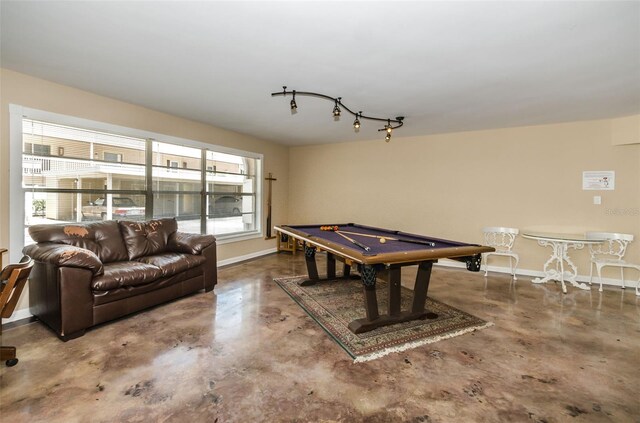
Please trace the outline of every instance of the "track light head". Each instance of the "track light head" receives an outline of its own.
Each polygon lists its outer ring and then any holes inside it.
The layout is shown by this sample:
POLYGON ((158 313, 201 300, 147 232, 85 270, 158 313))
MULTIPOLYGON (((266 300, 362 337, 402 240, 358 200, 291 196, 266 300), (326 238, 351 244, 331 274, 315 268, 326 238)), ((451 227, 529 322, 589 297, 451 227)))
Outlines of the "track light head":
POLYGON ((291 113, 292 114, 296 114, 297 112, 297 104, 295 100, 295 89, 293 92, 293 97, 290 103, 291 113))
POLYGON ((392 125, 391 124, 390 120, 388 120, 388 122, 386 126, 385 127, 386 132, 390 135, 393 129, 392 125))
POLYGON ((390 141, 391 137, 391 133, 389 131, 385 137, 385 141, 388 143, 390 141))
POLYGON ((361 110, 360 112, 356 114, 356 117, 354 121, 353 126, 356 131, 358 131, 361 125, 359 118, 359 117, 362 113, 361 110))
POLYGON ((339 120, 339 118, 341 114, 341 110, 339 106, 339 102, 341 98, 340 96, 339 98, 335 100, 335 105, 333 109, 333 112, 334 120, 339 120))

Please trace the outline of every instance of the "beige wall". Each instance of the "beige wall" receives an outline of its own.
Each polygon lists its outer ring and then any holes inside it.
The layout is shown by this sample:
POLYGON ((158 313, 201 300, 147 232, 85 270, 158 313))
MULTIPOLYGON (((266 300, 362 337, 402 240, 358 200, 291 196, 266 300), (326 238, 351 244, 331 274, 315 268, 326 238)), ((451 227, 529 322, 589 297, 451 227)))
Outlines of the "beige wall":
POLYGON ((620 118, 612 119, 612 143, 615 145, 640 144, 640 115, 629 116, 620 118))
MULTIPOLYGON (((640 145, 612 146, 612 120, 601 120, 551 125, 458 133, 401 139, 402 129, 397 130, 389 144, 379 140, 292 148, 290 155, 290 223, 335 223, 349 221, 470 242, 481 242, 481 227, 486 226, 538 227, 568 231, 602 230, 632 233, 640 237, 640 145), (612 170, 616 172, 616 191, 582 191, 581 177, 584 170, 612 170), (602 196, 602 206, 592 205, 593 195, 602 196)), ((550 251, 520 236, 515 243, 521 258, 521 268, 540 271, 550 251)), ((580 274, 589 274, 587 250, 574 253, 580 274)), ((630 258, 640 263, 640 238, 627 251, 630 258)), ((412 125, 408 117, 406 125, 412 125)))
MULTIPOLYGON (((488 225, 543 228, 563 230, 600 230, 625 232, 640 236, 640 144, 612 145, 620 140, 635 139, 635 117, 623 120, 605 120, 404 138, 400 128, 388 144, 381 140, 289 148, 279 145, 5 70, 1 70, 0 197, 8 198, 9 103, 22 106, 265 154, 264 171, 278 178, 273 187, 274 223, 332 223, 350 221, 470 242, 481 242, 481 228, 488 225), (583 170, 616 170, 616 191, 581 191, 581 178, 583 170), (592 204, 592 195, 602 195, 603 205, 592 204)), ((522 256, 521 269, 540 270, 549 252, 531 241, 519 237, 515 246, 522 256)), ((219 246, 219 260, 241 256, 272 248, 275 242, 257 239, 219 246)), ((0 202, 0 246, 8 245, 8 202, 0 202)), ((587 251, 573 253, 581 274, 588 274, 587 251)), ((628 253, 630 259, 640 262, 640 239, 633 243, 628 253)), ((21 308, 27 304, 23 296, 21 308)))
MULTIPOLYGON (((9 103, 31 108, 61 114, 198 141, 264 154, 264 174, 272 172, 278 181, 273 184, 273 224, 287 223, 288 197, 288 148, 277 144, 155 111, 25 75, 4 69, 0 69, 1 132, 0 137, 0 198, 9 198, 9 103)), ((261 238, 251 240, 220 245, 218 249, 218 259, 222 260, 247 255, 275 247, 275 240, 265 240, 261 238)), ((0 246, 9 246, 9 202, 0 201, 0 246)), ((27 295, 22 296, 19 308, 25 307, 27 303, 27 295)), ((266 213, 266 194, 263 206, 266 213)), ((263 189, 266 193, 266 184, 263 189)))

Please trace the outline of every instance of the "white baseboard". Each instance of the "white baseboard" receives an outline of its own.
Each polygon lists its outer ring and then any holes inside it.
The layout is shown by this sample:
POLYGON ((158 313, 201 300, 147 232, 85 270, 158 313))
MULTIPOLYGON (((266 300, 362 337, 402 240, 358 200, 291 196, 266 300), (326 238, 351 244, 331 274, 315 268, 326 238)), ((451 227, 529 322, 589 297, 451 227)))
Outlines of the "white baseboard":
POLYGON ((29 308, 22 308, 24 309, 15 310, 11 317, 5 319, 4 317, 2 320, 2 324, 24 319, 32 317, 32 315, 30 312, 29 308))
MULTIPOLYGON (((465 263, 453 260, 444 259, 437 262, 436 266, 460 268, 466 268, 465 263)), ((534 270, 517 268, 516 274, 519 276, 544 277, 544 272, 534 270)), ((488 267, 489 272, 510 274, 511 272, 510 267, 491 266, 490 264, 488 267)), ((603 285, 615 286, 622 287, 622 282, 620 279, 608 278, 602 278, 603 285)), ((625 274, 625 286, 628 288, 635 288, 636 280, 627 279, 625 274)), ((576 277, 576 281, 589 283, 589 275, 579 275, 576 277)), ((594 275, 592 283, 595 285, 599 286, 600 282, 596 274, 594 275)), ((481 272, 485 271, 484 265, 481 272)))

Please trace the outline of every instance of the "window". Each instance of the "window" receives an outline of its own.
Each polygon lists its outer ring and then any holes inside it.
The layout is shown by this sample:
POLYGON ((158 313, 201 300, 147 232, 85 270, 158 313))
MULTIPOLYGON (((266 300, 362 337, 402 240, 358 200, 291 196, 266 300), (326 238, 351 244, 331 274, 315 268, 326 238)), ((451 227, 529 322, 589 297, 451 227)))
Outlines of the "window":
MULTIPOLYGON (((144 219, 144 213, 124 213, 105 200, 120 197, 135 198, 144 211, 145 203, 145 140, 70 127, 23 118, 22 123, 22 168, 22 186, 24 194, 25 222, 27 226, 38 223, 79 222, 85 220, 116 219, 144 219), (63 149, 65 156, 50 156, 52 148, 56 151, 63 149)), ((30 241, 25 230, 25 242, 30 241)))
POLYGON ((104 152, 104 160, 110 162, 122 162, 122 154, 118 153, 104 152))
POLYGON ((24 144, 23 151, 26 153, 43 156, 51 156, 51 145, 32 144, 34 143, 25 142, 24 144))
POLYGON ((152 216, 158 218, 175 216, 178 220, 179 229, 188 232, 201 232, 202 221, 201 216, 201 204, 203 200, 201 190, 202 182, 201 155, 201 149, 154 141, 152 145, 152 186, 154 210, 152 216), (188 163, 188 167, 178 167, 181 161, 188 163), (162 166, 164 162, 168 166, 162 166))
POLYGON ((257 175, 260 162, 255 159, 216 152, 206 151, 206 167, 207 226, 215 228, 213 232, 222 234, 255 229, 257 224, 256 212, 257 208, 257 175), (237 219, 238 215, 242 219, 237 219))
MULTIPOLYGON (((24 228, 34 224, 102 220, 141 220, 153 218, 176 217, 180 231, 215 234, 220 239, 260 235, 260 218, 258 176, 261 171, 261 155, 227 150, 213 151, 214 146, 155 134, 144 137, 126 136, 106 131, 102 132, 22 117, 21 153, 22 165, 21 185, 25 208, 24 228), (51 156, 52 149, 63 154, 51 156), (167 142, 155 140, 165 138, 167 142)), ((32 242, 29 238, 25 229, 25 243, 32 242)))

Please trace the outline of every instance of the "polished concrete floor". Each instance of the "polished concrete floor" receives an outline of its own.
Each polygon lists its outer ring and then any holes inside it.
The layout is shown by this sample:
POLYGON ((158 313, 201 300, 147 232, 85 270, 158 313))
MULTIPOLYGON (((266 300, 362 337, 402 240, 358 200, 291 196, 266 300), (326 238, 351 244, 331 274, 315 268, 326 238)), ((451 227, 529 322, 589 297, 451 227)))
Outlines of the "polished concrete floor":
MULTIPOLYGON (((435 298, 494 323, 493 327, 369 362, 354 364, 347 354, 271 280, 276 276, 305 274, 303 255, 278 254, 223 268, 215 292, 198 294, 95 328, 80 338, 64 343, 38 322, 5 330, 2 342, 18 347, 20 362, 16 367, 0 369, 0 417, 3 422, 285 422, 640 422, 640 300, 631 289, 608 288, 603 292, 572 289, 564 296, 557 284, 533 285, 525 276, 515 283, 506 275, 476 273, 441 267, 435 267, 429 293, 435 298)), ((410 287, 415 270, 409 268, 402 281, 410 287)))

